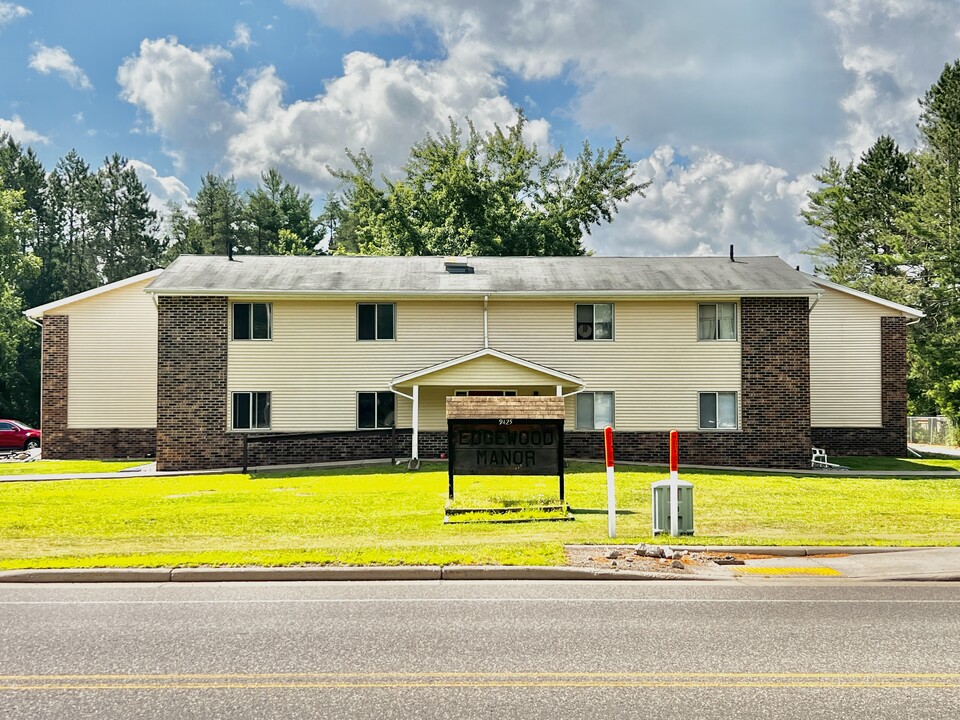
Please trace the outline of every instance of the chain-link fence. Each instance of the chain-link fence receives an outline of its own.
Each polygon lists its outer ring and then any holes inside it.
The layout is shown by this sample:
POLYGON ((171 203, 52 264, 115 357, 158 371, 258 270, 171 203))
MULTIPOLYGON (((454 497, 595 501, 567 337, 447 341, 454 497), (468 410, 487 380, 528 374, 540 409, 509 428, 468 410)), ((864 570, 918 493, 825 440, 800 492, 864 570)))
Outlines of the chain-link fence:
POLYGON ((931 416, 921 417, 908 417, 908 442, 913 443, 936 445, 956 445, 957 436, 953 425, 949 418, 941 416, 931 416))

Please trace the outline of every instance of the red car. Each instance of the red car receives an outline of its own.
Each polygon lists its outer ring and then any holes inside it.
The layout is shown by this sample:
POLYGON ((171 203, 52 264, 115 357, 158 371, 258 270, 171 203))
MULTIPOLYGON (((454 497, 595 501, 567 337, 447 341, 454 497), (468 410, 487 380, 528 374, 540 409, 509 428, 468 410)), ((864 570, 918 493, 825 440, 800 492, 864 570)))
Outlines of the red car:
POLYGON ((25 450, 41 447, 41 431, 31 428, 23 423, 11 420, 0 419, 0 450, 25 450))

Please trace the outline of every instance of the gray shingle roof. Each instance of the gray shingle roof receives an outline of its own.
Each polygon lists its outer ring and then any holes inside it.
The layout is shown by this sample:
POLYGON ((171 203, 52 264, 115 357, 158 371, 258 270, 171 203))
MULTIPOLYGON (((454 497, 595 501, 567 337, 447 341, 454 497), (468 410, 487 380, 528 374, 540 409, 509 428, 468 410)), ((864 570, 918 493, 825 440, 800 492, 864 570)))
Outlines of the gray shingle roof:
POLYGON ((263 295, 291 294, 295 295, 362 294, 399 295, 544 294, 560 295, 585 294, 664 295, 678 294, 815 295, 820 291, 811 279, 776 257, 744 257, 732 262, 727 257, 473 257, 464 259, 474 268, 474 274, 454 274, 446 272, 443 257, 237 256, 233 262, 222 256, 179 256, 146 290, 157 294, 263 295))

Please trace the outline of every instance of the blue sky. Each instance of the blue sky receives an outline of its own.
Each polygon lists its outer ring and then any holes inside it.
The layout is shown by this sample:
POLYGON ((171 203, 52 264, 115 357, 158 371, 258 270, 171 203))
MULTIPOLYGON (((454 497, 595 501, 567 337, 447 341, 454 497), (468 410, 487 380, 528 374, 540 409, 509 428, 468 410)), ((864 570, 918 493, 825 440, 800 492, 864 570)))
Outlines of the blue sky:
POLYGON ((49 168, 72 147, 95 166, 115 151, 131 160, 158 203, 187 200, 208 170, 232 176, 248 186, 270 165, 320 198, 336 186, 326 167, 344 165, 344 147, 369 149, 383 173, 396 173, 410 144, 429 131, 443 130, 448 115, 460 122, 469 115, 482 130, 510 120, 517 105, 530 117, 529 137, 545 148, 576 150, 585 138, 602 147, 624 136, 638 177, 653 180, 646 198, 632 199, 612 225, 593 232, 587 244, 601 255, 723 254, 732 242, 741 254, 775 254, 808 267, 803 251, 817 240, 797 218, 816 171, 831 154, 846 162, 865 150, 880 133, 890 134, 906 148, 916 143, 916 101, 947 63, 960 56, 960 3, 949 0, 693 0, 682 3, 643 3, 632 0, 464 0, 452 3, 421 0, 150 2, 0 0, 0 129, 33 146, 49 168))

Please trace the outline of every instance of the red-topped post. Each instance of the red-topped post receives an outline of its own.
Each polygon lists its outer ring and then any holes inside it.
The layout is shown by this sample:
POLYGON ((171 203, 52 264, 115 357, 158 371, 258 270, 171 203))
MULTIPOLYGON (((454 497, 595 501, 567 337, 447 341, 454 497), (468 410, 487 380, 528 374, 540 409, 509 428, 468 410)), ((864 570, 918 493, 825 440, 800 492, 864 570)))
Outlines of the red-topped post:
POLYGON ((670 431, 669 443, 670 447, 670 486, 669 491, 670 513, 670 535, 676 537, 679 533, 679 495, 678 480, 679 434, 675 429, 670 431))
POLYGON ((608 535, 611 539, 616 537, 616 508, 615 493, 614 470, 613 435, 613 427, 607 426, 604 430, 605 459, 607 479, 608 511, 608 535))

